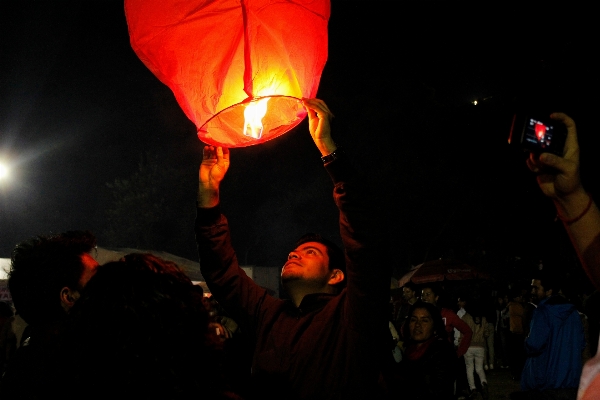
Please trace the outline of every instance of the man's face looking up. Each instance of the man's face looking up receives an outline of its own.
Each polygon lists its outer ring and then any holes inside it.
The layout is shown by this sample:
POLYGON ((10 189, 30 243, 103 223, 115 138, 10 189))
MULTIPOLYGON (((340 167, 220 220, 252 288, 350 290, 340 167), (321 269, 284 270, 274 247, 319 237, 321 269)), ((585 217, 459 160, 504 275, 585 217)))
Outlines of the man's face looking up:
POLYGON ((332 272, 329 269, 329 259, 326 246, 317 242, 306 242, 299 246, 288 255, 288 259, 283 268, 281 275, 282 281, 291 280, 323 281, 326 285, 332 272))

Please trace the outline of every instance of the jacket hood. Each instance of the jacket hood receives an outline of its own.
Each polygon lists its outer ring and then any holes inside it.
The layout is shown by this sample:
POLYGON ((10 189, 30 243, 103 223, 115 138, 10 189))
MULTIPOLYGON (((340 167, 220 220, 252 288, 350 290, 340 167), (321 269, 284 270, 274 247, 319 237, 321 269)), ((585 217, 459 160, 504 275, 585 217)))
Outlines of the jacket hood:
POLYGON ((555 316, 559 319, 564 322, 573 312, 577 312, 575 305, 569 302, 561 296, 555 295, 541 301, 539 306, 544 306, 547 312, 555 316))

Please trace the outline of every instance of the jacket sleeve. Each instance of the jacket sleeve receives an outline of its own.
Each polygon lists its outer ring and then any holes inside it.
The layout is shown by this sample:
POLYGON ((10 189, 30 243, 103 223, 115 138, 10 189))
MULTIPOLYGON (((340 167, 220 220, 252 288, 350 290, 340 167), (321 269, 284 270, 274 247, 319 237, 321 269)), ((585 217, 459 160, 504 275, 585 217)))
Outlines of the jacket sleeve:
POLYGON ((540 308, 544 306, 540 306, 534 312, 531 322, 529 334, 525 341, 525 350, 528 356, 539 354, 544 350, 548 343, 549 337, 552 330, 548 318, 544 309, 540 308))
POLYGON ((198 208, 195 228, 196 238, 199 254, 201 272, 212 294, 236 322, 248 327, 254 331, 264 309, 271 303, 277 301, 262 288, 252 281, 239 266, 237 257, 232 247, 227 219, 220 212, 219 206, 209 209, 198 208))
POLYGON ((465 321, 464 321, 454 313, 451 313, 450 322, 454 328, 456 328, 461 334, 461 339, 458 348, 456 352, 458 357, 463 356, 469 348, 472 338, 473 331, 472 330, 465 321))
POLYGON ((386 313, 389 297, 389 289, 391 274, 390 257, 386 256, 389 250, 388 241, 388 234, 381 208, 376 206, 374 191, 368 184, 369 180, 352 167, 346 159, 340 158, 325 165, 334 183, 334 199, 339 211, 340 233, 346 254, 347 304, 345 316, 349 328, 364 333, 380 326, 387 329, 388 319, 386 313))

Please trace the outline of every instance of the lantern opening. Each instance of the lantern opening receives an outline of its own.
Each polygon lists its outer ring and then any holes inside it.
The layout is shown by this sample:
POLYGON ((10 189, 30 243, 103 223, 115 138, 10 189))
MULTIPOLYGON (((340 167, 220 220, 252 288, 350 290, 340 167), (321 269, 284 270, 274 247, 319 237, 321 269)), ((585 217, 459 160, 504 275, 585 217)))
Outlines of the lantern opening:
POLYGON ((243 135, 256 139, 262 138, 263 126, 262 120, 267 112, 267 104, 269 100, 269 96, 255 101, 253 101, 247 104, 244 111, 244 120, 243 135))
POLYGON ((199 139, 206 143, 217 146, 234 147, 242 147, 265 142, 281 135, 297 126, 306 116, 307 112, 302 103, 301 99, 289 96, 275 95, 261 97, 235 104, 222 110, 207 121, 197 132, 199 139), (250 122, 249 113, 257 112, 261 109, 261 114, 255 115, 250 122))

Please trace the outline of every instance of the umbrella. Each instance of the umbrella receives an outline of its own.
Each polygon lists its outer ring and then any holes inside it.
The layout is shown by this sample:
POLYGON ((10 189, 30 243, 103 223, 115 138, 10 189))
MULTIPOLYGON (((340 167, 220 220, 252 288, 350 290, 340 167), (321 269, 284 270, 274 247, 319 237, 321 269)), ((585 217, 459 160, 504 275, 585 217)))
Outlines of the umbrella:
POLYGON ((414 267, 398 281, 398 286, 402 288, 409 280, 416 284, 421 284, 433 282, 438 282, 446 280, 453 281, 458 281, 478 279, 489 279, 489 274, 475 267, 459 261, 449 260, 436 260, 423 263, 414 267))

